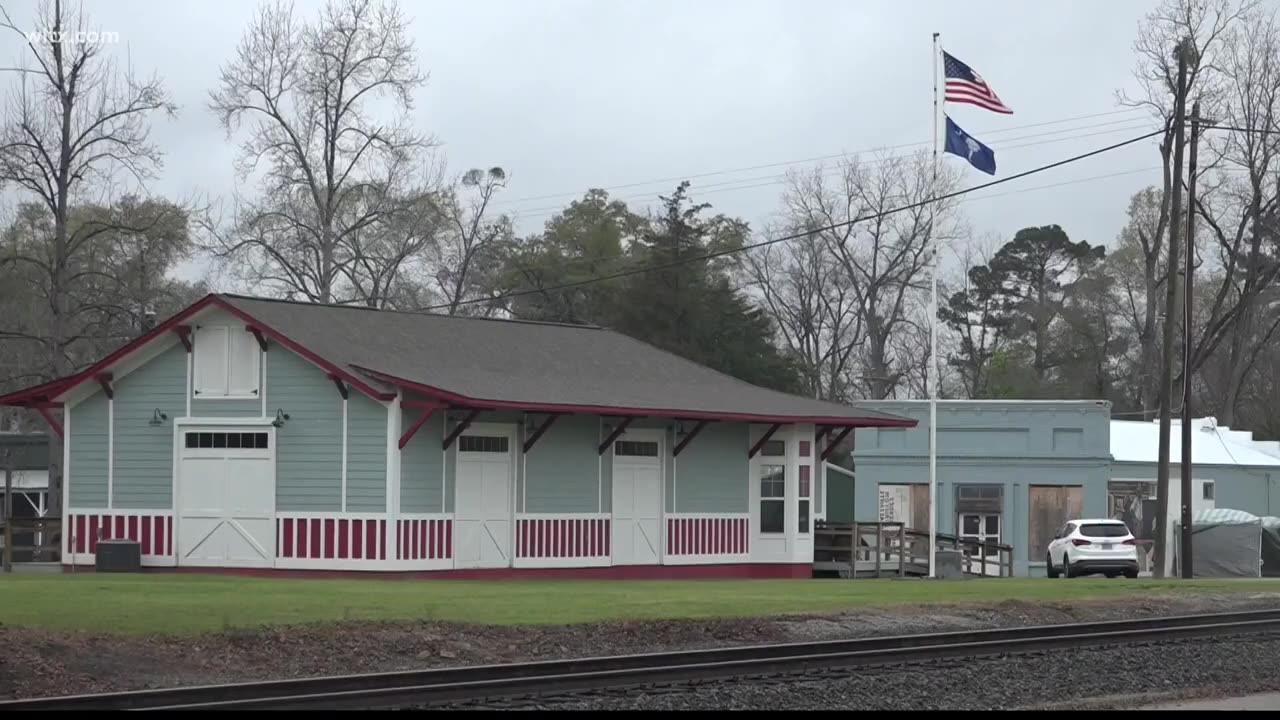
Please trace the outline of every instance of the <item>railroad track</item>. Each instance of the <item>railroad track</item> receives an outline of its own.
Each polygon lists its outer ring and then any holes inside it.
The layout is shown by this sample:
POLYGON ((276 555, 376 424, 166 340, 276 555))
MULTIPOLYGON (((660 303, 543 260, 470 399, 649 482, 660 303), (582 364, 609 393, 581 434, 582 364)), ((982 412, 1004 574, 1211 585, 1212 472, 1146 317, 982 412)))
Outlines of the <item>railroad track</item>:
POLYGON ((220 710, 375 709, 478 702, 493 699, 564 695, 608 689, 879 666, 1020 653, 1035 653, 1059 648, 1158 642, 1280 630, 1280 609, 1114 621, 796 643, 466 667, 41 698, 0 702, 0 710, 220 710))

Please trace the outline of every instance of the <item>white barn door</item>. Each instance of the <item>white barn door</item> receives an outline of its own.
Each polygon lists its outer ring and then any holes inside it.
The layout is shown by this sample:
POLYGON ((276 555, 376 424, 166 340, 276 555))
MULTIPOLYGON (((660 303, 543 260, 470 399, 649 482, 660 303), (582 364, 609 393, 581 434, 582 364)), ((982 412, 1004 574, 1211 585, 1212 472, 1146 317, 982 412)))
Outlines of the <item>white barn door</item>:
POLYGON ((614 565, 658 565, 661 561, 663 512, 662 445, 660 431, 633 431, 625 433, 614 445, 612 508, 612 561, 614 565))
POLYGON ((511 566, 514 481, 514 429, 509 426, 474 426, 457 439, 456 485, 455 490, 455 568, 501 568, 511 566))
POLYGON ((177 563, 182 566, 225 567, 273 567, 275 554, 275 491, 274 434, 258 428, 248 429, 211 428, 187 426, 179 433, 180 459, 177 487, 177 563))

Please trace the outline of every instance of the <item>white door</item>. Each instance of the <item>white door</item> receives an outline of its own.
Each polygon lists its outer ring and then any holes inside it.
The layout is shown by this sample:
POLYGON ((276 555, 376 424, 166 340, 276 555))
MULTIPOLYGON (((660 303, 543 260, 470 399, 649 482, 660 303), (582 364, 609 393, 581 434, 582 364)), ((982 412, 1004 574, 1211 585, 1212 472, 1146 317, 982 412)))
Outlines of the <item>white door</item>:
POLYGON ((512 453, 514 433, 508 425, 494 430, 474 429, 458 438, 455 501, 455 568, 497 568, 510 566, 512 541, 513 462, 512 453))
POLYGON ((272 567, 275 555, 275 485, 273 433, 260 429, 232 429, 199 428, 185 430, 179 434, 181 443, 177 490, 177 558, 179 566, 272 567))
POLYGON ((614 445, 612 509, 612 561, 614 565, 660 565, 662 535, 662 477, 661 436, 656 434, 627 433, 614 445))

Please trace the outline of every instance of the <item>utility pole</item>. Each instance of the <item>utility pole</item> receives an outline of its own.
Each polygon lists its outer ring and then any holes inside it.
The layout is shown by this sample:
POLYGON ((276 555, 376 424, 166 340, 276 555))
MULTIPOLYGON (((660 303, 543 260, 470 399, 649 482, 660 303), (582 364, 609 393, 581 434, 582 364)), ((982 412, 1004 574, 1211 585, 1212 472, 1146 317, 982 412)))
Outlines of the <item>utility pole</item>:
POLYGON ((1184 302, 1183 359, 1182 369, 1183 381, 1181 455, 1180 465, 1181 475, 1181 530, 1179 562, 1182 579, 1192 579, 1192 469, 1193 465, 1192 446, 1192 378, 1194 258, 1194 231, 1197 154, 1201 121, 1199 100, 1193 104, 1191 120, 1191 145, 1188 170, 1188 192, 1187 209, 1185 275, 1183 298, 1184 302))
POLYGON ((1173 115, 1174 125, 1174 164, 1171 190, 1173 194, 1170 213, 1166 305, 1162 336, 1163 347, 1159 393, 1159 445, 1157 487, 1157 514, 1154 564, 1156 577, 1164 577, 1169 542, 1169 477, 1173 344, 1173 330, 1175 322, 1179 253, 1179 234, 1181 230, 1181 196, 1185 122, 1186 76, 1191 40, 1185 39, 1176 46, 1178 68, 1173 115))

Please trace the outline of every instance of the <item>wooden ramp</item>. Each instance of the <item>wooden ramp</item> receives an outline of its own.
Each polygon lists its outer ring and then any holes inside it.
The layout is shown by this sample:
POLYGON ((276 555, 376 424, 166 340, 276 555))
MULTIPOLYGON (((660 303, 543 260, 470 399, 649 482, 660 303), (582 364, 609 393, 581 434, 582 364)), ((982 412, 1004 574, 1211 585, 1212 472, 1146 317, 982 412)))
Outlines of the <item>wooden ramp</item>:
MULTIPOLYGON (((846 578, 927 577, 929 562, 929 533, 909 528, 903 523, 880 522, 858 523, 818 522, 815 527, 814 542, 814 571, 816 575, 831 575, 846 578)), ((962 571, 966 576, 987 577, 1012 577, 1012 546, 938 533, 935 536, 938 550, 959 550, 962 554, 962 571)))

